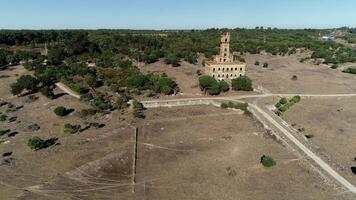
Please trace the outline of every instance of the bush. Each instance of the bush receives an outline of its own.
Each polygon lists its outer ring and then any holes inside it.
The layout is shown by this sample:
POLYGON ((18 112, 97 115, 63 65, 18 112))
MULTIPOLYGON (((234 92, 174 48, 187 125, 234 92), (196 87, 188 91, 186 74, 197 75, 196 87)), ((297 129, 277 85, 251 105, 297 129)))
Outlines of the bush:
POLYGON ((130 77, 126 80, 126 86, 131 89, 138 88, 136 89, 141 89, 145 87, 149 82, 149 78, 146 76, 142 74, 136 74, 130 77))
POLYGON ((0 130, 0 136, 2 136, 10 132, 12 130, 8 129, 5 129, 7 130, 0 130))
POLYGON ((260 62, 259 61, 255 61, 255 65, 258 66, 260 65, 260 62))
POLYGON ((288 111, 287 110, 287 109, 286 105, 282 105, 284 106, 280 106, 278 110, 283 113, 284 112, 288 111))
POLYGON ((268 68, 269 65, 266 61, 263 65, 263 68, 268 68))
POLYGON ((271 167, 276 165, 276 163, 273 158, 265 155, 264 154, 261 158, 260 162, 261 162, 264 167, 271 167))
POLYGON ((8 117, 9 116, 3 114, 1 115, 0 116, 0 120, 1 122, 6 121, 6 120, 8 117))
POLYGON ((290 102, 299 103, 301 99, 301 97, 299 96, 294 96, 290 101, 290 102))
POLYGON ((337 69, 339 66, 336 64, 334 64, 330 67, 333 69, 337 69))
POLYGON ((351 68, 348 68, 342 71, 345 73, 356 74, 356 68, 355 68, 349 67, 351 68))
POLYGON ((64 125, 64 132, 67 133, 73 134, 79 132, 79 131, 81 128, 81 126, 79 125, 72 125, 68 123, 64 125))
POLYGON ((292 80, 296 81, 297 79, 298 81, 298 77, 295 75, 293 75, 291 79, 292 80))
POLYGON ((236 79, 233 79, 232 82, 232 86, 233 90, 242 91, 252 91, 253 89, 252 84, 252 80, 250 79, 246 76, 243 76, 236 79))
POLYGON ((53 99, 54 97, 53 89, 49 87, 46 86, 42 88, 41 87, 40 91, 43 95, 50 99, 53 99))
POLYGON ((145 118, 145 116, 143 112, 144 110, 143 104, 136 100, 133 101, 133 106, 134 110, 133 114, 135 118, 145 118))
POLYGON ((65 116, 70 113, 69 112, 66 108, 64 108, 66 107, 60 106, 56 108, 55 107, 54 113, 58 116, 65 116))
POLYGON ((82 109, 80 112, 81 116, 83 117, 92 116, 96 114, 96 110, 94 109, 88 108, 90 109, 82 109))
POLYGON ((214 85, 210 88, 208 90, 209 95, 219 95, 220 93, 220 88, 218 84, 217 84, 215 85, 214 85))
POLYGON ((283 105, 287 104, 288 102, 288 100, 284 97, 280 99, 279 103, 283 105))
POLYGON ((45 141, 38 137, 33 137, 29 139, 27 143, 27 145, 31 148, 29 149, 36 150, 36 151, 43 148, 45 144, 45 141))
POLYGON ((221 106, 221 108, 226 109, 229 107, 227 103, 222 103, 221 106))
POLYGON ((221 91, 225 92, 229 91, 230 88, 228 83, 222 80, 222 81, 219 82, 219 86, 221 91))
POLYGON ((93 106, 99 110, 103 111, 108 110, 110 110, 114 108, 110 101, 107 97, 102 94, 97 94, 94 98, 94 99, 92 103, 93 106))

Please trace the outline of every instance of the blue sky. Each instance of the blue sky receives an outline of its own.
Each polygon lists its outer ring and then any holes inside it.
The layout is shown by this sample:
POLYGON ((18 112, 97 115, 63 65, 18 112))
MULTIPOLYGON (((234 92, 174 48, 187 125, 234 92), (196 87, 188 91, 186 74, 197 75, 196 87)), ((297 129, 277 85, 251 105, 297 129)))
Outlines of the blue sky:
POLYGON ((99 28, 136 29, 194 29, 217 28, 233 28, 238 27, 253 28, 257 26, 285 28, 328 28, 344 26, 356 27, 356 0, 106 0, 105 0, 0 0, 0 29, 95 29, 99 28))

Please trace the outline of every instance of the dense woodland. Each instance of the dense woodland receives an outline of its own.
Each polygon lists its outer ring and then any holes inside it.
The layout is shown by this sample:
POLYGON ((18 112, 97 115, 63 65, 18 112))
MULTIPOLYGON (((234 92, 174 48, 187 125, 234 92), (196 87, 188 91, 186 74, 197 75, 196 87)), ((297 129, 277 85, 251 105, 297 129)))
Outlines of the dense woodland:
MULTIPOLYGON (((27 77, 12 86, 13 94, 21 94, 25 91, 35 92, 39 90, 48 96, 52 95, 53 84, 58 81, 64 82, 74 90, 86 97, 98 87, 105 85, 115 92, 119 91, 124 86, 128 92, 140 93, 145 92, 149 96, 158 93, 171 94, 178 91, 177 84, 168 77, 150 74, 146 75, 142 74, 134 64, 138 61, 148 63, 152 63, 161 59, 177 68, 182 60, 195 64, 199 53, 204 54, 207 59, 218 53, 220 35, 226 31, 230 31, 232 38, 231 45, 232 51, 236 52, 253 54, 265 51, 275 55, 284 55, 297 53, 297 49, 311 50, 313 53, 310 59, 318 60, 327 64, 336 64, 348 62, 356 62, 356 50, 341 45, 333 42, 325 42, 320 40, 320 36, 328 34, 333 30, 283 30, 258 27, 254 29, 235 29, 231 30, 221 29, 211 29, 200 31, 196 30, 184 31, 141 31, 119 30, 51 30, 36 31, 24 30, 0 30, 0 66, 16 64, 23 60, 25 68, 34 71, 35 80, 31 80, 27 77), (48 56, 41 55, 38 49, 44 49, 46 44, 48 48, 48 56), (29 87, 23 83, 32 83, 37 87, 29 87), (91 63, 96 63, 91 68, 87 65, 91 63)), ((344 37, 351 37, 350 42, 356 30, 346 29, 350 34, 344 37)))

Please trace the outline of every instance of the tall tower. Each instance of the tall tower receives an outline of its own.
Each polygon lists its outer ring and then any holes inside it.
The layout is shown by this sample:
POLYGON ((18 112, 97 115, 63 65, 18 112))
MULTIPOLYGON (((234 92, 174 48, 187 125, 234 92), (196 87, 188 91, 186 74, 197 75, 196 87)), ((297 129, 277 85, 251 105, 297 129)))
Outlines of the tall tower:
POLYGON ((227 32, 221 36, 220 47, 220 52, 219 56, 216 57, 216 61, 219 63, 226 63, 233 62, 233 57, 230 52, 230 33, 227 32))

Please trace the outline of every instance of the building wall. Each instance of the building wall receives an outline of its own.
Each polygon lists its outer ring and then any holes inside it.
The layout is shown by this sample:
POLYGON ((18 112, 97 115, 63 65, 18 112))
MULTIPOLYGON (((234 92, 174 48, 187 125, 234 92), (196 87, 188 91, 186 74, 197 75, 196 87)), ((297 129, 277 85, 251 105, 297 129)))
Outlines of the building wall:
POLYGON ((210 64, 206 65, 206 73, 211 76, 219 80, 228 79, 232 79, 237 78, 241 76, 244 76, 245 74, 246 65, 243 63, 239 64, 210 64))

